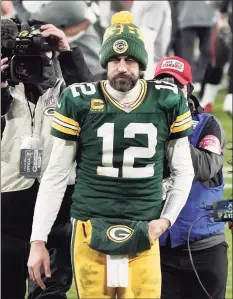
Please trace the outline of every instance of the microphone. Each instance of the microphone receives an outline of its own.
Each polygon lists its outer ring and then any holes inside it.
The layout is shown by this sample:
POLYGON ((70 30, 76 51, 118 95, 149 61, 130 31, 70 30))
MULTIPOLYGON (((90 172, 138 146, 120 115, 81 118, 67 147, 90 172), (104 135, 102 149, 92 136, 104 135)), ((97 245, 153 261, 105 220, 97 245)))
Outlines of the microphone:
POLYGON ((3 47, 12 49, 14 46, 16 37, 18 36, 18 28, 17 26, 12 20, 8 19, 2 19, 1 22, 1 43, 3 47))

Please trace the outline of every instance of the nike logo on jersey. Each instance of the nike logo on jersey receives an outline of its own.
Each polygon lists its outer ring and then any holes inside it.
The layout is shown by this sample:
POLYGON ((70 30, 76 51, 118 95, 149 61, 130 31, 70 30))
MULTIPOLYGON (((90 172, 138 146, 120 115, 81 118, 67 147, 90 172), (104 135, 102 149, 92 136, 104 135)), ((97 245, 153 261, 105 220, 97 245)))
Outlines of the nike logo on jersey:
POLYGON ((59 101, 57 101, 57 106, 60 110, 61 106, 61 102, 59 101))

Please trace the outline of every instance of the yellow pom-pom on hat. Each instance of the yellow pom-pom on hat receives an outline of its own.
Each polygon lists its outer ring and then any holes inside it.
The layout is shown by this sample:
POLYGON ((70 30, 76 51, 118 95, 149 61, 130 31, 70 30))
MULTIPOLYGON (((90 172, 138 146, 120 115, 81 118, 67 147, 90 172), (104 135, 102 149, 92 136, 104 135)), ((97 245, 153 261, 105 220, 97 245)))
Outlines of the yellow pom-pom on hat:
POLYGON ((128 11, 123 11, 116 13, 112 16, 111 21, 111 23, 112 25, 117 24, 133 24, 133 15, 128 11))

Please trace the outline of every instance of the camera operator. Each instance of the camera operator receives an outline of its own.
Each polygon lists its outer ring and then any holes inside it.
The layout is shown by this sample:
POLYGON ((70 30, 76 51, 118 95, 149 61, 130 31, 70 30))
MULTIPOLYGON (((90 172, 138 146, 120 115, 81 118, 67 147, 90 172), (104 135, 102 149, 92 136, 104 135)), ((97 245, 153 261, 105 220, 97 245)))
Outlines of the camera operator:
MULTIPOLYGON (((204 208, 208 205, 212 205, 214 201, 223 200, 223 176, 222 172, 223 160, 223 150, 225 142, 225 136, 221 123, 212 115, 204 112, 197 99, 192 94, 193 89, 192 82, 192 73, 191 68, 187 61, 176 56, 163 59, 157 67, 155 73, 155 79, 168 80, 178 85, 182 90, 192 113, 194 132, 189 136, 190 146, 195 175, 189 197, 185 205, 173 226, 160 237, 160 244, 162 275, 162 299, 201 298, 210 298, 204 291, 198 281, 192 268, 187 247, 189 230, 192 224, 194 225, 190 235, 190 241, 194 264, 200 277, 202 283, 212 299, 216 299, 225 298, 227 278, 227 269, 228 265, 227 254, 228 245, 225 241, 224 226, 224 222, 215 222, 204 208), (194 223, 201 215, 203 217, 194 224, 194 223)), ((165 192, 169 192, 170 185, 172 184, 172 178, 169 177, 169 170, 166 166, 164 185, 163 186, 165 192)))
MULTIPOLYGON (((3 82, 1 88, 2 101, 9 104, 4 106, 6 123, 2 138, 1 152, 1 174, 2 232, 2 274, 1 278, 2 292, 1 298, 24 298, 26 293, 27 263, 30 246, 29 242, 30 238, 34 208, 41 177, 45 170, 50 157, 53 140, 50 134, 50 129, 54 111, 60 95, 65 86, 64 80, 56 76, 54 65, 56 59, 54 55, 55 51, 60 52, 58 58, 67 86, 73 81, 85 82, 92 77, 84 73, 76 72, 80 64, 74 61, 82 54, 78 48, 71 51, 68 42, 64 33, 51 24, 46 24, 41 27, 43 37, 56 36, 57 43, 50 52, 41 53, 44 62, 43 71, 43 81, 39 83, 21 83, 10 87, 7 82, 3 82), (38 171, 34 175, 35 166, 38 171), (35 158, 36 153, 39 158, 35 158)), ((70 258, 70 243, 72 227, 70 221, 70 209, 71 197, 75 180, 75 172, 71 171, 69 179, 69 184, 64 195, 64 200, 48 240, 47 246, 49 250, 51 262, 51 272, 46 269, 43 275, 46 288, 43 290, 31 281, 29 283, 29 298, 66 298, 66 293, 72 284, 72 270, 70 258)), ((10 59, 5 58, 1 60, 1 72, 8 69, 10 59)), ((42 23, 39 21, 33 20, 28 22, 30 26, 42 23)), ((9 26, 1 27, 8 32, 9 26)))

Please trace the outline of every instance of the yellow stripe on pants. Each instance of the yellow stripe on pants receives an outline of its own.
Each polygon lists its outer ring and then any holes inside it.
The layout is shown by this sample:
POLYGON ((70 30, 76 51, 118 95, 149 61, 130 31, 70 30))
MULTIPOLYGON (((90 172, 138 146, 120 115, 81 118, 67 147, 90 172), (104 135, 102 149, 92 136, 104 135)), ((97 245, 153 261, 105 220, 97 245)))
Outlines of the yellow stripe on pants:
POLYGON ((91 236, 91 225, 90 221, 86 222, 76 221, 74 225, 72 244, 72 259, 74 274, 78 296, 82 299, 87 298, 117 298, 130 298, 148 298, 159 299, 161 295, 161 278, 160 259, 159 244, 158 240, 155 241, 150 250, 129 257, 129 286, 126 288, 113 288, 107 287, 106 270, 106 255, 92 249, 88 246, 91 236))

